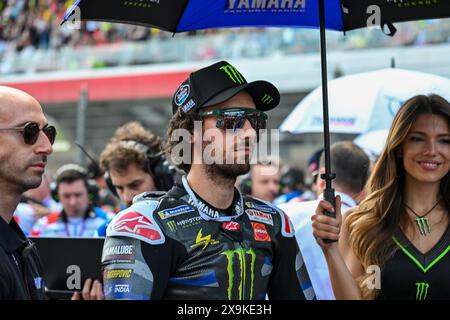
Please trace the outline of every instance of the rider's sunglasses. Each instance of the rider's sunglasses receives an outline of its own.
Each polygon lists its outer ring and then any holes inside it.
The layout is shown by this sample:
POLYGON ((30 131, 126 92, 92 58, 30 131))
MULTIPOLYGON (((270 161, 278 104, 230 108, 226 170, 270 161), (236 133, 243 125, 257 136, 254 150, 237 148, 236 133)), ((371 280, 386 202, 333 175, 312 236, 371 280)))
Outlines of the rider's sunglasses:
POLYGON ((213 116, 217 117, 216 127, 222 129, 231 129, 235 131, 244 127, 245 122, 246 118, 250 123, 253 129, 258 132, 258 130, 266 129, 267 114, 257 109, 241 108, 232 108, 228 109, 217 109, 209 111, 199 113, 200 117, 213 116))
POLYGON ((38 123, 33 122, 29 122, 22 127, 10 128, 0 128, 0 131, 17 131, 22 133, 25 144, 31 145, 35 144, 39 136, 40 131, 43 131, 49 140, 52 145, 55 141, 56 135, 56 130, 54 126, 47 125, 40 129, 38 123))

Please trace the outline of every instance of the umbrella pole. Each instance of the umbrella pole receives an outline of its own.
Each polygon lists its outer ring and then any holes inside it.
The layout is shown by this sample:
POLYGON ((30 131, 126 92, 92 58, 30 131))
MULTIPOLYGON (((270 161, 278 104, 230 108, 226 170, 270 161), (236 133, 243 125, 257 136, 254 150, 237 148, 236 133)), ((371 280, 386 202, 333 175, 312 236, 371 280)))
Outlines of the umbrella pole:
MULTIPOLYGON (((324 141, 325 172, 321 177, 326 183, 326 187, 324 191, 324 199, 331 203, 332 203, 335 208, 335 199, 334 190, 332 187, 332 181, 335 177, 335 174, 331 173, 330 143, 329 117, 328 106, 328 97, 327 74, 327 63, 326 40, 325 10, 325 0, 319 0, 320 35, 321 60, 322 84, 323 110, 324 141)), ((335 213, 326 212, 325 214, 332 217, 335 217, 335 213)))

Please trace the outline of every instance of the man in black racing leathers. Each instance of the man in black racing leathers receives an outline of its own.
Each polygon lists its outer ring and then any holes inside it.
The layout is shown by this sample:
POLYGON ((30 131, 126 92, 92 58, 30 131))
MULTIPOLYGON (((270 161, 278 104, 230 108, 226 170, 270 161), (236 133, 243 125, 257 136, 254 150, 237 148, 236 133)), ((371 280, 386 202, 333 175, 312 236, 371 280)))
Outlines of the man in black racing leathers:
POLYGON ((252 146, 249 142, 249 136, 265 128, 265 111, 274 108, 279 102, 279 91, 270 83, 263 81, 247 83, 237 69, 223 61, 194 72, 178 89, 174 96, 173 105, 175 115, 169 126, 169 138, 175 129, 185 129, 192 132, 191 120, 202 120, 202 132, 213 130, 216 135, 215 144, 232 135, 239 140, 222 148, 225 155, 233 155, 235 159, 242 152, 246 161, 242 164, 221 164, 216 160, 212 165, 197 161, 210 144, 200 140, 200 151, 193 147, 189 166, 185 161, 182 167, 189 173, 168 193, 145 193, 135 198, 132 206, 118 214, 108 227, 102 258, 105 298, 110 299, 217 299, 225 300, 244 299, 286 299, 315 299, 315 295, 295 238, 292 224, 284 213, 268 203, 248 197, 244 197, 234 186, 237 176, 248 172, 252 146), (245 131, 243 135, 236 133, 245 131))

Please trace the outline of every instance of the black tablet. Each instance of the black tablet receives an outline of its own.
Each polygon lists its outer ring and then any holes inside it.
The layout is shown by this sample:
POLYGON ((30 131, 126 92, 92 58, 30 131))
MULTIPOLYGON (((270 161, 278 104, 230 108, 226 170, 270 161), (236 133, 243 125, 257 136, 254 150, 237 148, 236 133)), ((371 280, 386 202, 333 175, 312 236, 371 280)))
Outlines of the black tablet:
POLYGON ((65 299, 70 298, 74 291, 81 291, 87 278, 96 279, 102 279, 101 270, 101 261, 104 238, 69 238, 30 237, 30 239, 36 244, 41 258, 43 270, 43 276, 45 280, 49 298, 54 299, 65 299))

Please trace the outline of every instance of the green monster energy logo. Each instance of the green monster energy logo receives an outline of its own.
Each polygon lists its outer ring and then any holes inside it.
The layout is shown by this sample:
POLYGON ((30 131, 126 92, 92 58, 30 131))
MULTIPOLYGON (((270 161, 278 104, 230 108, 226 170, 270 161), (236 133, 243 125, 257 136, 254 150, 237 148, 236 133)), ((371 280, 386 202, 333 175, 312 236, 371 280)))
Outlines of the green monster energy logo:
POLYGON ((246 82, 245 78, 241 75, 239 71, 231 65, 228 64, 228 65, 220 67, 221 70, 225 71, 225 72, 230 78, 233 82, 238 84, 242 84, 246 83, 246 82))
POLYGON ((128 7, 132 6, 133 7, 148 8, 152 7, 152 3, 156 3, 159 4, 159 0, 125 0, 127 1, 122 1, 123 5, 128 7))
MULTIPOLYGON (((438 0, 394 0, 398 7, 414 7, 428 5, 433 5, 438 3, 438 0)), ((390 0, 391 3, 393 0, 390 0)))
POLYGON ((416 296, 416 300, 426 300, 428 292, 429 285, 428 283, 420 282, 421 283, 416 283, 416 287, 417 291, 416 296))
POLYGON ((227 250, 221 254, 226 256, 228 264, 227 265, 227 270, 229 279, 228 292, 228 299, 232 300, 235 282, 237 283, 238 295, 238 300, 249 300, 253 299, 254 277, 254 272, 256 256, 255 252, 252 248, 248 249, 240 247, 234 250, 227 250), (239 279, 235 279, 235 267, 238 266, 239 270, 239 279), (249 272, 250 279, 248 279, 247 274, 249 272), (250 262, 247 260, 250 259, 250 262))
POLYGON ((420 232, 421 235, 425 236, 427 232, 430 233, 431 233, 431 228, 429 224, 429 219, 426 217, 419 217, 415 219, 415 220, 419 228, 420 232))
POLYGON ((273 97, 269 96, 271 95, 265 94, 264 95, 262 99, 262 102, 266 104, 270 104, 273 100, 273 97))
POLYGON ((172 220, 172 221, 167 222, 167 226, 168 226, 170 231, 173 232, 175 232, 177 230, 177 226, 175 221, 172 220))

